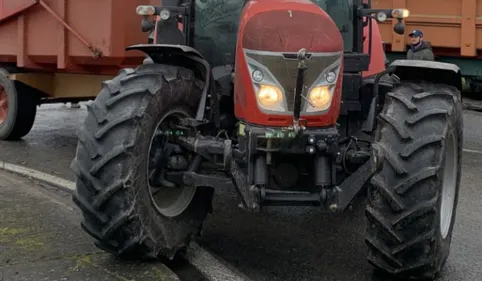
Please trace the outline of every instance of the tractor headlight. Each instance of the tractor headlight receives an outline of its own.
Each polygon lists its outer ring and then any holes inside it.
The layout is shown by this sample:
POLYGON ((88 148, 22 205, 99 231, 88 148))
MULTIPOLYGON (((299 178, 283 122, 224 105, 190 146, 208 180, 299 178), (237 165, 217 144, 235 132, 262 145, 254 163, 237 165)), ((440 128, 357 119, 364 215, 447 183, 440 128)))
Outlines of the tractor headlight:
POLYGON ((253 87, 258 107, 262 110, 271 112, 272 115, 274 112, 283 113, 287 111, 287 106, 285 96, 285 90, 270 71, 267 67, 247 55, 246 57, 249 74, 253 87))
POLYGON ((263 109, 273 111, 284 111, 283 104, 283 94, 280 88, 272 85, 260 85, 257 93, 257 97, 258 103, 263 109))
POLYGON ((326 74, 326 81, 331 84, 336 82, 337 75, 336 72, 332 71, 331 71, 326 74))
POLYGON ((330 88, 330 86, 320 86, 313 88, 310 92, 308 96, 309 106, 306 110, 310 112, 317 111, 321 111, 325 110, 330 107, 332 98, 332 94, 330 88))
POLYGON ((376 18, 378 22, 384 22, 388 19, 388 15, 384 12, 379 12, 378 14, 377 12, 376 18))
POLYGON ((155 14, 156 12, 156 8, 153 6, 146 5, 142 5, 137 7, 136 12, 138 15, 147 16, 151 16, 155 14))
POLYGON ((393 9, 391 13, 391 15, 393 18, 397 18, 401 19, 402 18, 406 18, 410 16, 410 11, 407 9, 393 9))
POLYGON ((171 15, 171 12, 167 9, 163 9, 161 10, 159 15, 161 20, 165 21, 169 19, 171 15))
POLYGON ((264 77, 263 73, 259 70, 255 70, 254 72, 253 70, 252 77, 255 82, 260 82, 262 81, 264 77))
POLYGON ((341 60, 337 60, 323 71, 309 90, 307 97, 307 102, 305 103, 304 112, 311 113, 324 111, 330 108, 332 101, 333 97, 333 93, 339 77, 340 70, 341 60))

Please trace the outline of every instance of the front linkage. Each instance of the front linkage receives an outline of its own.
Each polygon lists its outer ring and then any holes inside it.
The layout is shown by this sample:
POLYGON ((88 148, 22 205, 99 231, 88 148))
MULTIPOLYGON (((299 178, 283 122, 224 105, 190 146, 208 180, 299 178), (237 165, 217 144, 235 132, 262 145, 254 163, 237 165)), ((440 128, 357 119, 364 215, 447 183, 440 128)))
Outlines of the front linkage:
POLYGON ((261 206, 276 205, 317 206, 323 206, 332 211, 344 211, 370 178, 371 165, 368 160, 370 156, 369 151, 349 151, 345 154, 339 144, 340 139, 335 128, 312 130, 304 128, 303 130, 292 127, 276 130, 243 124, 239 124, 239 137, 235 144, 229 139, 200 135, 194 127, 187 129, 188 125, 196 122, 192 119, 185 119, 181 125, 182 129, 176 133, 172 133, 177 139, 173 142, 183 148, 196 153, 199 160, 189 171, 164 173, 165 179, 180 186, 191 185, 198 187, 230 188, 234 187, 238 192, 244 208, 255 211, 260 211, 261 206), (280 152, 298 154, 304 154, 314 157, 314 169, 313 180, 318 188, 318 192, 274 190, 267 188, 268 182, 268 167, 274 154, 280 152), (342 154, 353 162, 357 162, 361 167, 344 179, 340 185, 332 185, 336 180, 336 160, 341 158, 342 154))

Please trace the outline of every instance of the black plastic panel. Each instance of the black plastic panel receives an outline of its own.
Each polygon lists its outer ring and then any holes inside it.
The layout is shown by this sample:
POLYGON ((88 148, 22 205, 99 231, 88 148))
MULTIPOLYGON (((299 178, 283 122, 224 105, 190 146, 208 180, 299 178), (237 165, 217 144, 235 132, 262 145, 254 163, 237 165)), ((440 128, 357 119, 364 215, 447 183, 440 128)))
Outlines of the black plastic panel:
POLYGON ((369 67, 370 61, 370 55, 368 54, 354 53, 345 53, 344 56, 344 72, 349 72, 353 73, 356 72, 367 71, 369 67))

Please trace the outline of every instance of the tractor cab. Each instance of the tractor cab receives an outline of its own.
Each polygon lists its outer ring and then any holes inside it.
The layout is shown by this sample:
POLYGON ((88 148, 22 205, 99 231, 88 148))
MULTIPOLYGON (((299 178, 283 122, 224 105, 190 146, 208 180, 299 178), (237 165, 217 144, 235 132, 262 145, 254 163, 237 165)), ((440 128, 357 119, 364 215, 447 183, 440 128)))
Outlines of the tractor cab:
MULTIPOLYGON (((225 64, 230 65, 234 65, 236 44, 241 13, 244 6, 249 4, 250 1, 242 0, 220 0, 208 1, 204 0, 186 1, 186 3, 181 3, 177 0, 163 0, 163 6, 168 7, 178 7, 186 4, 194 7, 189 11, 194 13, 193 22, 189 23, 194 25, 195 33, 190 44, 202 54, 213 67, 225 64)), ((338 27, 343 39, 345 51, 349 52, 353 51, 353 34, 354 30, 353 21, 353 0, 315 0, 313 2, 326 12, 338 27)), ((157 23, 157 27, 151 23, 144 23, 145 27, 142 31, 151 33, 151 39, 157 37, 156 44, 178 44, 185 43, 187 38, 183 28, 183 18, 170 13, 169 14, 163 13, 164 20, 159 15, 157 23), (157 33, 156 37, 153 33, 157 33)), ((155 43, 152 39, 151 43, 155 43)))

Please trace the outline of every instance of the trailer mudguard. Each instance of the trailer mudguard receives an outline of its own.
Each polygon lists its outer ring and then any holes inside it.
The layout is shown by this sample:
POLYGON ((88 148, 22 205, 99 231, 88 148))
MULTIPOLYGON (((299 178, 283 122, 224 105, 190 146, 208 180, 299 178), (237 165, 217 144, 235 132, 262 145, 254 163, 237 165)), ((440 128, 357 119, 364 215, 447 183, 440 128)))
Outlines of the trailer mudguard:
POLYGON ((396 60, 388 66, 395 69, 393 73, 399 77, 403 81, 409 80, 422 81, 420 80, 429 81, 435 83, 445 84, 453 86, 462 91, 462 77, 460 69, 457 65, 453 64, 433 61, 415 60, 396 60))

